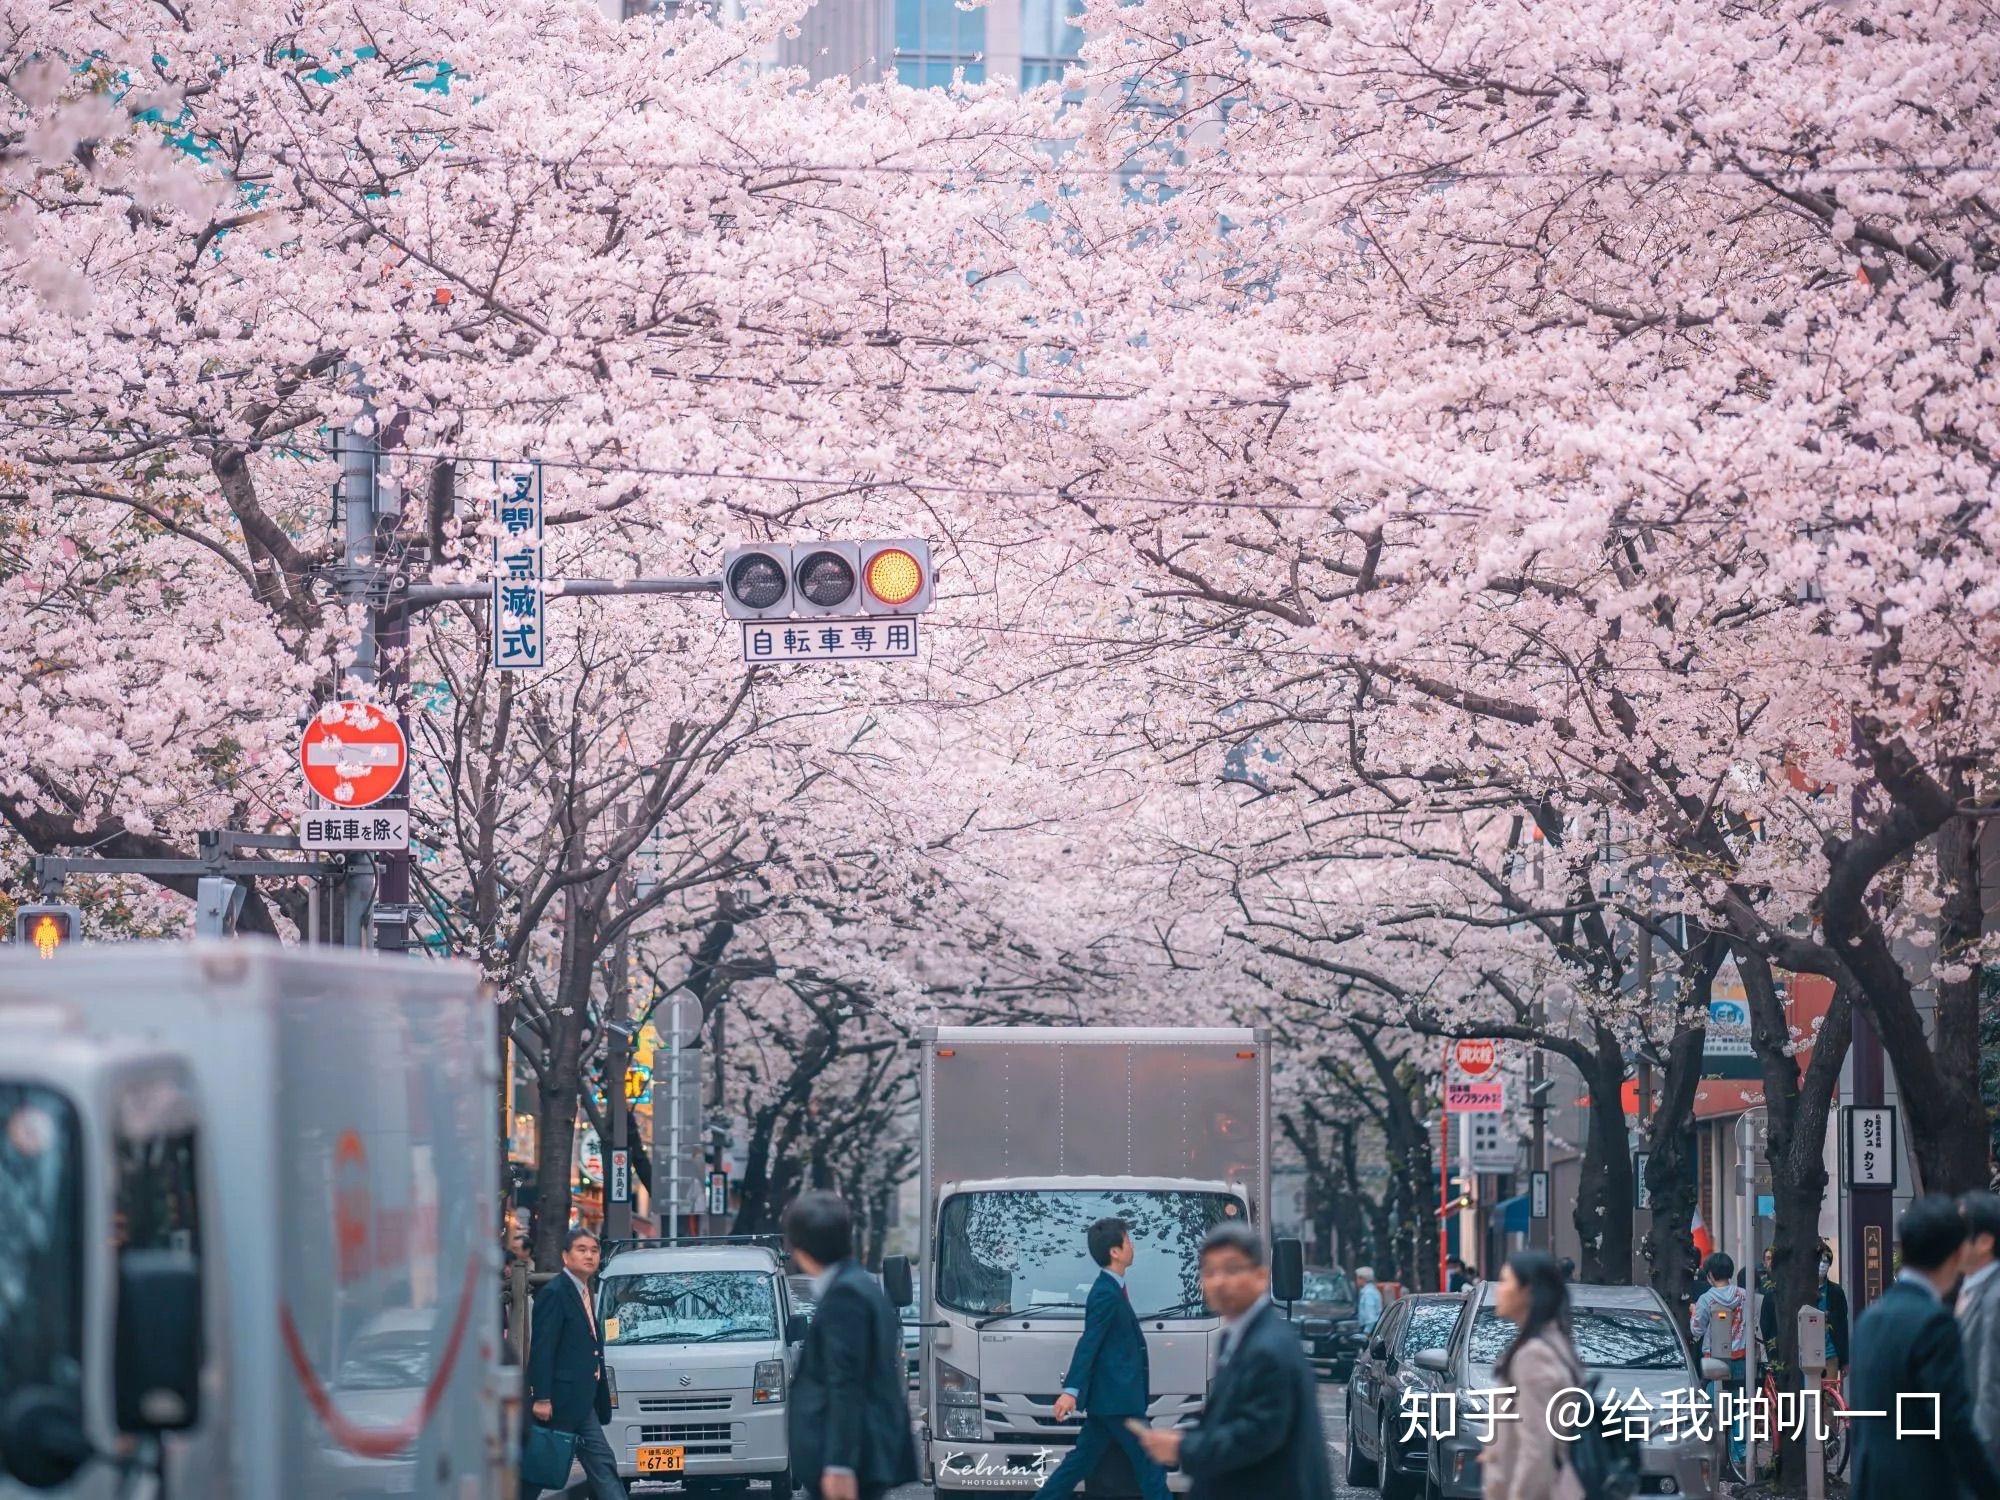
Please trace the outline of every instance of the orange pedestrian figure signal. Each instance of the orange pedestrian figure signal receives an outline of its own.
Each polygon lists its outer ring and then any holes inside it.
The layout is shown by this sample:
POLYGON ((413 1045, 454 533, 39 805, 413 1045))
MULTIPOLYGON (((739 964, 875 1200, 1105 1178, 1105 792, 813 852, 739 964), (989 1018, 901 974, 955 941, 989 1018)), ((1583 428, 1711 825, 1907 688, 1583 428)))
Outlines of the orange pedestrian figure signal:
POLYGON ((15 923, 15 940, 30 947, 41 959, 51 959, 72 940, 78 930, 80 914, 75 907, 64 905, 26 905, 17 909, 15 923))

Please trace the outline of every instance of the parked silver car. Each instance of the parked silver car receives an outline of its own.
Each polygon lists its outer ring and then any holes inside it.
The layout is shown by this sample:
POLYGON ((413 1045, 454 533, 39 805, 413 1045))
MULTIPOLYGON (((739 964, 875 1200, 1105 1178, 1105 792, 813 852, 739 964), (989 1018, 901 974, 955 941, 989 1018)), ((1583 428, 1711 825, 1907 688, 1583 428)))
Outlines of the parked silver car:
MULTIPOLYGON (((1707 1380, 1727 1377, 1727 1368, 1708 1369, 1691 1348, 1682 1324, 1651 1287, 1574 1285, 1569 1288, 1573 1337, 1579 1357, 1596 1380, 1600 1404, 1638 1394, 1651 1409, 1651 1431, 1640 1445, 1640 1495, 1686 1495, 1711 1500, 1717 1495, 1724 1453, 1721 1437, 1711 1429, 1705 1438, 1685 1429, 1670 1433, 1667 1412, 1705 1404, 1707 1380)), ((1446 1349, 1417 1354, 1416 1364, 1438 1377, 1455 1404, 1455 1434, 1435 1436, 1430 1440, 1425 1492, 1434 1500, 1475 1500, 1481 1493, 1479 1462, 1481 1423, 1472 1419, 1499 1384, 1492 1367, 1517 1330, 1494 1309, 1495 1283, 1481 1282, 1468 1294, 1469 1306, 1446 1349)))

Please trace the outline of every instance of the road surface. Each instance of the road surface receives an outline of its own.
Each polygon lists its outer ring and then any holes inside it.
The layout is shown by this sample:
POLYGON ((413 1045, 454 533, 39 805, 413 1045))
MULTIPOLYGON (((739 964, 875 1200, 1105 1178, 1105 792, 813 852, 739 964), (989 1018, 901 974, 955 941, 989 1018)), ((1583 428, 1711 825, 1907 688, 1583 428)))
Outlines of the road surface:
MULTIPOLYGON (((1333 1476, 1335 1500, 1380 1500, 1374 1488, 1347 1487, 1341 1483, 1346 1439, 1344 1416, 1345 1387, 1341 1384, 1322 1382, 1319 1387, 1321 1412, 1327 1440, 1329 1468, 1333 1476)), ((890 1500, 931 1500, 934 1493, 928 1486, 914 1485, 894 1491, 890 1500)))

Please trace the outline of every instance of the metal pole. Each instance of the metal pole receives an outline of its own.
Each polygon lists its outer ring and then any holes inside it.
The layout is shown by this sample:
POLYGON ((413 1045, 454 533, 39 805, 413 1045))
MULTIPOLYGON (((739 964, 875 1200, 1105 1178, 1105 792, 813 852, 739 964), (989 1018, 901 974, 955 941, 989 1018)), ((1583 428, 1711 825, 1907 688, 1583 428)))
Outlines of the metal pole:
MULTIPOLYGON (((624 1160, 624 1172, 607 1172, 604 1230, 607 1239, 621 1239, 631 1236, 631 1158, 628 1139, 629 1114, 625 1083, 629 1066, 630 1038, 627 1028, 630 970, 628 930, 621 932, 614 946, 610 987, 605 1073, 608 1161, 624 1160)), ((626 877, 619 876, 621 887, 626 877)))
MULTIPOLYGON (((356 374, 356 382, 364 401, 361 421, 369 430, 344 429, 336 437, 342 475, 344 563, 338 582, 343 602, 360 613, 361 631, 349 671, 361 683, 374 683, 377 667, 377 618, 369 601, 375 556, 380 461, 373 406, 368 403, 369 390, 356 374)), ((376 892, 376 871, 372 855, 352 852, 348 857, 341 902, 341 945, 356 948, 369 946, 371 918, 376 892)))
POLYGON ((672 1022, 669 1050, 671 1073, 669 1092, 667 1201, 667 1219, 665 1237, 671 1241, 678 1241, 683 1208, 682 1181, 684 1143, 682 1139, 683 1099, 682 1095, 683 1037, 678 1015, 670 1010, 672 1022))
MULTIPOLYGON (((1741 1201, 1741 1218, 1737 1238, 1741 1254, 1740 1265, 1750 1312, 1746 1314, 1751 1325, 1746 1331, 1743 1397, 1747 1403, 1758 1389, 1757 1330, 1754 1307, 1755 1291, 1755 1228, 1754 1219, 1756 1176, 1753 1158, 1754 1130, 1752 1126, 1754 1111, 1747 1111, 1738 1118, 1737 1128, 1741 1201)), ((1754 1426, 1746 1423, 1745 1447, 1747 1473, 1757 1474, 1758 1457, 1754 1426)))

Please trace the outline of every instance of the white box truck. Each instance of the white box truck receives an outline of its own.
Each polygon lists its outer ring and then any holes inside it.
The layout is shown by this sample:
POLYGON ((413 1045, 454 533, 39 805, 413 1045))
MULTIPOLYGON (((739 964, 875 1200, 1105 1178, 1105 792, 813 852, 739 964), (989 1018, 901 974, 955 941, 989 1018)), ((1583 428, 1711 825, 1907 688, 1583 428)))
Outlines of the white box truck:
MULTIPOLYGON (((1137 1254, 1126 1284, 1147 1339, 1151 1379, 1150 1421, 1163 1426, 1185 1425, 1203 1412, 1221 1327, 1201 1299, 1197 1250, 1210 1229, 1235 1220, 1268 1234, 1270 1167, 1269 1042, 1261 1028, 934 1027, 920 1031, 921 1231, 919 1419, 926 1476, 940 1490, 1034 1490, 1075 1440, 1080 1422, 1057 1422, 1052 1409, 1082 1327, 1083 1308, 1098 1269, 1088 1256, 1085 1231, 1098 1218, 1122 1217, 1130 1224, 1137 1254)), ((907 1260, 884 1263, 893 1299, 912 1272, 907 1260)))
POLYGON ((201 1497, 205 1500, 325 1500, 397 1494, 473 1499, 512 1493, 508 1432, 520 1392, 499 1366, 497 1058, 494 1009, 468 966, 243 941, 82 946, 47 960, 13 949, 0 958, 0 1495, 201 1497))

